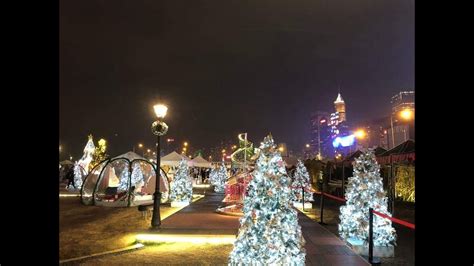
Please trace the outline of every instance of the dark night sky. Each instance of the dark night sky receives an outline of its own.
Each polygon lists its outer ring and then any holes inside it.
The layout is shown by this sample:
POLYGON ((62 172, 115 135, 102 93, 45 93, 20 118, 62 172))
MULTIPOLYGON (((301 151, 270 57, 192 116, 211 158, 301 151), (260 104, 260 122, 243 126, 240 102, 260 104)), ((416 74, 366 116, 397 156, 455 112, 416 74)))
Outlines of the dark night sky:
POLYGON ((269 131, 277 142, 286 142, 291 150, 299 150, 309 139, 309 114, 317 110, 332 110, 340 82, 342 95, 346 103, 348 119, 354 121, 380 117, 389 113, 391 96, 401 90, 414 87, 414 0, 326 0, 294 1, 284 0, 232 1, 228 0, 204 1, 155 1, 84 1, 62 0, 60 4, 60 143, 64 145, 65 153, 71 154, 76 158, 81 155, 89 133, 93 134, 96 141, 103 136, 109 141, 111 156, 131 150, 133 144, 142 142, 151 148, 154 138, 149 128, 155 117, 151 106, 159 99, 169 106, 166 121, 170 127, 168 135, 179 141, 188 140, 193 148, 217 146, 221 140, 235 140, 238 132, 248 132, 251 141, 258 144, 269 131))

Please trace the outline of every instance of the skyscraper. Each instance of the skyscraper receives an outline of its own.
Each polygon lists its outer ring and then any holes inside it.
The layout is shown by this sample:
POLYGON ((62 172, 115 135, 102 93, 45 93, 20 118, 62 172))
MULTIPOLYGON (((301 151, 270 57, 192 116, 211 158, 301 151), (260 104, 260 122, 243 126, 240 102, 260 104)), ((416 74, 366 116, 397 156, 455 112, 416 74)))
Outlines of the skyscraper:
POLYGON ((324 157, 328 157, 333 155, 331 144, 330 128, 329 125, 330 120, 330 116, 329 112, 321 111, 316 111, 311 116, 311 129, 310 152, 313 157, 320 153, 324 157))
POLYGON ((392 97, 391 101, 392 107, 392 113, 391 128, 389 128, 388 140, 389 148, 392 148, 400 144, 409 139, 414 139, 414 119, 402 119, 400 116, 401 112, 405 110, 410 110, 414 112, 415 106, 414 97, 415 99, 415 91, 401 91, 392 97))
POLYGON ((345 103, 340 93, 338 93, 338 95, 335 101, 334 102, 335 109, 339 114, 339 122, 342 122, 346 121, 346 112, 345 103))

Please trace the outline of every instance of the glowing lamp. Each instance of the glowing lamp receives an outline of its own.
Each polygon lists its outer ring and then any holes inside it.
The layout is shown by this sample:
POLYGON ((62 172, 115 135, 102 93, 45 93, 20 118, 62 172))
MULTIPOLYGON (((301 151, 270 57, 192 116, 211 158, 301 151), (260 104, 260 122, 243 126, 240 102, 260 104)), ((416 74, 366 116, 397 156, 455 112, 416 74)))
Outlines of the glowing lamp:
POLYGON ((161 104, 157 104, 153 106, 155 113, 158 118, 164 118, 166 115, 168 109, 165 105, 161 104))
POLYGON ((361 139, 365 138, 366 134, 366 132, 362 129, 358 129, 360 130, 357 130, 354 134, 356 138, 361 139))
POLYGON ((401 118, 405 120, 411 120, 413 116, 413 111, 409 109, 404 109, 406 110, 402 110, 400 113, 401 118))

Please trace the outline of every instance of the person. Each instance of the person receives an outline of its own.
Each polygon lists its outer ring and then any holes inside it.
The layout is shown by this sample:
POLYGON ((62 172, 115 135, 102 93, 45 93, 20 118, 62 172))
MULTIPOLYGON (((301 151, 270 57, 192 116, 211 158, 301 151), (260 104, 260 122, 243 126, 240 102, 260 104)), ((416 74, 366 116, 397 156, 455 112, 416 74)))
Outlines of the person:
POLYGON ((68 184, 67 184, 66 188, 70 188, 71 183, 73 187, 76 188, 74 182, 74 169, 72 168, 70 168, 66 175, 66 179, 68 180, 68 184))

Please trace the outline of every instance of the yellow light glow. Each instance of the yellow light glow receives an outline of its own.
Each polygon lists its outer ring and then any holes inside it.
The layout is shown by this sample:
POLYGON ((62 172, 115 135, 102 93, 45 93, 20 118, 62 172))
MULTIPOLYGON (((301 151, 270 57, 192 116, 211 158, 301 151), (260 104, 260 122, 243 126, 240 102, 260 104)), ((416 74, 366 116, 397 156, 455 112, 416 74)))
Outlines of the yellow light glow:
POLYGON ((196 188, 208 188, 211 186, 208 184, 193 184, 193 187, 196 188))
POLYGON ((173 201, 171 203, 171 207, 176 208, 182 208, 187 206, 191 203, 187 202, 183 202, 173 201))
POLYGON ((360 129, 354 132, 355 137, 361 139, 365 138, 366 134, 366 132, 362 129, 360 129))
POLYGON ((104 139, 100 139, 98 142, 99 145, 101 146, 105 146, 106 144, 106 140, 104 139))
POLYGON ((143 146, 143 144, 139 143, 138 145, 141 149, 143 146))
POLYGON ((153 106, 155 113, 158 118, 164 118, 166 115, 168 109, 165 105, 161 104, 157 104, 153 106))
POLYGON ((223 148, 222 153, 225 153, 227 151, 224 149, 223 148))
POLYGON ((188 149, 185 147, 183 147, 183 151, 186 151, 188 149))
POLYGON ((413 116, 414 113, 413 110, 409 109, 404 109, 406 110, 402 110, 400 113, 401 118, 405 120, 411 120, 413 116))
POLYGON ((147 149, 147 152, 150 153, 152 151, 149 149, 147 149))
POLYGON ((308 144, 306 144, 306 148, 309 148, 311 146, 308 144))
POLYGON ((284 150, 284 147, 280 147, 277 149, 281 152, 285 151, 284 150))
POLYGON ((185 147, 189 145, 187 144, 189 143, 185 142, 183 144, 185 147))
POLYGON ((59 197, 80 197, 80 194, 79 193, 75 194, 67 194, 61 193, 60 192, 59 197))
POLYGON ((136 237, 136 241, 140 243, 153 243, 176 242, 182 243, 205 244, 203 243, 212 244, 233 244, 236 238, 235 235, 204 235, 176 234, 138 234, 136 237))

